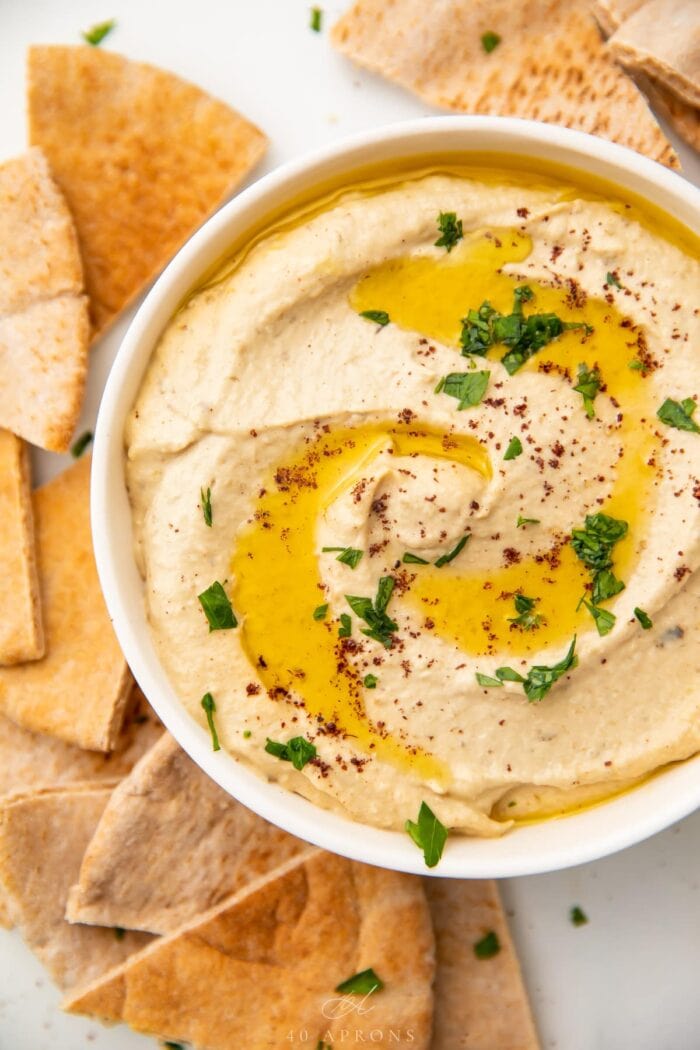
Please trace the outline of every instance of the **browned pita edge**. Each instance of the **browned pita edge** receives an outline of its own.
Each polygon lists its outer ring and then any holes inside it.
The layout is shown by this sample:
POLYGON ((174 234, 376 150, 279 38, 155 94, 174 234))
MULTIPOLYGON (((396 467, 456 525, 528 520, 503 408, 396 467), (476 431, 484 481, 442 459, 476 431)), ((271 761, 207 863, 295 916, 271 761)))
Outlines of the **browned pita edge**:
POLYGON ((631 72, 648 76, 670 90, 691 106, 700 106, 700 3, 685 0, 648 0, 620 25, 609 39, 608 45, 615 58, 631 72))
POLYGON ((462 112, 519 116, 572 127, 619 142, 670 166, 678 166, 678 159, 633 82, 622 71, 607 52, 591 12, 578 0, 492 0, 478 4, 445 0, 426 17, 424 0, 359 0, 334 27, 330 36, 335 47, 358 63, 406 87, 431 104, 462 112), (481 35, 496 28, 502 39, 497 48, 487 55, 481 44, 481 35))
POLYGON ((29 141, 43 147, 74 215, 79 237, 95 331, 100 333, 166 264, 180 246, 233 191, 263 155, 268 142, 262 132, 233 109, 175 75, 101 49, 86 47, 34 46, 28 52, 29 141))
POLYGON ((308 847, 306 843, 289 835, 254 814, 232 798, 200 770, 167 733, 142 759, 116 790, 106 808, 83 858, 79 881, 70 893, 66 915, 70 921, 142 930, 153 933, 169 933, 308 847))
POLYGON ((8 431, 0 430, 0 563, 2 567, 2 588, 0 592, 0 665, 7 665, 40 658, 44 653, 44 637, 35 549, 34 528, 31 494, 31 471, 28 450, 24 442, 8 431))
POLYGON ((64 1009, 113 1021, 125 1021, 137 1030, 215 1050, 263 1050, 284 1046, 290 1032, 307 1031, 311 1047, 320 1039, 335 1044, 344 1028, 354 1041, 368 1041, 368 1032, 400 1031, 403 1041, 427 1050, 430 1038, 434 965, 432 928, 420 880, 403 874, 370 868, 327 853, 308 851, 252 884, 179 931, 159 940, 91 985, 74 991, 64 1002, 64 1009), (334 990, 341 981, 371 966, 386 985, 370 999, 366 1014, 354 1011, 336 1020, 325 1019, 339 995, 334 990))
POLYGON ((681 138, 696 150, 700 152, 700 108, 688 104, 666 88, 643 77, 638 77, 638 83, 658 113, 669 122, 681 138))
POLYGON ((622 22, 633 14, 644 4, 646 0, 591 0, 591 9, 604 35, 609 36, 619 27, 622 22))
POLYGON ((0 401, 0 426, 50 451, 66 451, 82 405, 86 377, 89 329, 87 300, 83 293, 82 268, 74 226, 68 207, 50 173, 47 160, 38 148, 0 165, 0 386, 6 392, 0 401))
POLYGON ((0 711, 28 730, 46 733, 64 741, 90 750, 111 751, 118 739, 132 682, 126 663, 119 648, 102 597, 94 561, 90 529, 89 498, 90 456, 85 457, 59 476, 35 492, 36 527, 47 652, 42 660, 0 669, 0 711))
POLYGON ((77 876, 82 855, 111 792, 110 786, 85 782, 64 788, 45 788, 0 802, 0 880, 10 903, 12 916, 31 950, 39 957, 59 986, 65 989, 95 979, 150 941, 147 935, 129 932, 117 936, 114 930, 69 924, 63 919, 68 889, 77 876))
POLYGON ((520 968, 496 885, 493 881, 426 878, 424 883, 435 932, 437 965, 435 987, 435 1006, 432 1050, 483 1050, 488 1047, 503 1050, 538 1050, 539 1044, 520 968), (478 960, 473 947, 487 932, 494 930, 501 946, 500 952, 490 959, 478 960))

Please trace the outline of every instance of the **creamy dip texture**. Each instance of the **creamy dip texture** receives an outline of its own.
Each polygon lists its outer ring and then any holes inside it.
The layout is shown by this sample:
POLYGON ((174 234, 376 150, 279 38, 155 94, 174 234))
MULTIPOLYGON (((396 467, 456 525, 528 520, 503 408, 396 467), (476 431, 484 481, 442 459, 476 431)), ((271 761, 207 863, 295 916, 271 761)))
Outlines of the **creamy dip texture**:
POLYGON ((221 746, 270 779, 363 823, 400 828, 424 800, 445 826, 470 834, 499 835, 516 819, 562 811, 614 793, 700 749, 698 531, 700 440, 693 417, 700 372, 700 265, 693 247, 629 205, 547 179, 476 171, 436 173, 349 192, 264 237, 188 299, 161 337, 126 428, 128 482, 150 624, 160 658, 182 702, 206 726, 203 695, 221 746))

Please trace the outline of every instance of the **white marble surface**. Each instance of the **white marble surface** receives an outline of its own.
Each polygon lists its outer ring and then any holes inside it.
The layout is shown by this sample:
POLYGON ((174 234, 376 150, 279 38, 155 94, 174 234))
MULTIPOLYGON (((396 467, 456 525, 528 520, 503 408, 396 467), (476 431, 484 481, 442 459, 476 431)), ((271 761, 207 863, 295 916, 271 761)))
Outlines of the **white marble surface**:
MULTIPOLYGON (((608 859, 560 873, 507 881, 502 886, 545 1050, 696 1050, 700 1047, 700 813, 646 842, 608 859), (589 916, 589 924, 576 930, 567 919, 571 905, 579 904, 589 916)), ((356 69, 331 51, 325 33, 317 36, 308 29, 309 5, 303 0, 140 0, 0 0, 0 160, 22 151, 25 145, 24 104, 24 51, 31 42, 78 42, 80 30, 108 17, 117 17, 118 27, 104 45, 134 58, 150 61, 189 78, 239 108, 266 131, 273 144, 258 174, 307 150, 363 128, 435 112, 406 93, 356 69)), ((133 1050, 155 1044, 122 1028, 109 1029, 58 1012, 59 994, 16 934, 0 931, 0 1050, 133 1050)), ((130 315, 124 317, 94 353, 83 426, 92 426, 104 380, 130 315)), ((37 455, 34 470, 41 481, 67 465, 65 456, 37 455)), ((681 149, 687 175, 700 183, 700 159, 681 149)), ((325 5, 325 29, 346 6, 338 1, 325 5)))

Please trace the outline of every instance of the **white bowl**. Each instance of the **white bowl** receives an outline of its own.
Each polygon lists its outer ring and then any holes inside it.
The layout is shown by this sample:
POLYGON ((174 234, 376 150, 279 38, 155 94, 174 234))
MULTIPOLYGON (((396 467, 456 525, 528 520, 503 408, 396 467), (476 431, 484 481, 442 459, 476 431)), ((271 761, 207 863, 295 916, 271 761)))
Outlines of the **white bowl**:
POLYGON ((366 132, 287 164, 244 191, 208 221, 179 252, 155 284, 129 327, 109 377, 97 421, 92 470, 92 528, 99 576, 117 637, 138 683, 163 722, 193 760, 226 791, 266 819, 305 840, 360 861, 408 872, 450 877, 500 877, 547 872, 604 856, 642 840, 700 807, 700 756, 664 771, 631 792, 578 813, 514 828, 498 840, 451 836, 439 867, 426 873, 422 856, 406 834, 362 825, 329 812, 260 777, 225 752, 212 752, 210 735, 184 710, 157 658, 146 619, 142 581, 134 561, 130 513, 124 475, 123 429, 155 344, 183 297, 245 232, 276 209, 319 184, 372 163, 448 152, 491 151, 522 157, 524 168, 531 159, 568 165, 583 175, 602 177, 664 209, 694 231, 700 234, 700 192, 679 176, 633 152, 602 139, 548 125, 515 119, 479 117, 439 117, 404 123, 366 132))

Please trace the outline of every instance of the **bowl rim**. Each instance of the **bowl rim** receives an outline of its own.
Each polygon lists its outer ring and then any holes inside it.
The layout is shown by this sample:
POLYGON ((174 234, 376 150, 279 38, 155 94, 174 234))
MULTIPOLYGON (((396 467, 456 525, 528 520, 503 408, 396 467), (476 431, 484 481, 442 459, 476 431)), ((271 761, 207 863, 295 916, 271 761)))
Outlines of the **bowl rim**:
POLYGON ((549 872, 597 859, 644 840, 700 807, 700 755, 662 771, 635 789, 574 813, 516 826, 498 839, 451 836, 439 867, 426 870, 421 854, 405 833, 363 825, 268 781, 226 751, 212 752, 210 735, 188 713, 167 680, 146 627, 141 578, 137 589, 130 514, 124 479, 123 431, 125 420, 159 336, 184 295, 213 262, 223 254, 213 248, 227 237, 229 244, 255 224, 255 215, 275 210, 275 198, 300 179, 310 187, 321 182, 324 167, 345 163, 348 174, 362 165, 356 154, 368 153, 364 163, 371 163, 374 149, 401 149, 400 156, 416 156, 430 152, 500 152, 544 162, 568 164, 581 175, 601 174, 622 189, 642 196, 700 233, 700 190, 676 173, 620 145, 581 132, 539 122, 506 117, 438 116, 384 125, 346 137, 287 162, 257 180, 221 208, 181 248, 150 289, 124 335, 105 386, 96 423, 91 476, 91 521, 95 558, 103 594, 115 633, 136 681, 168 730, 196 763, 227 792, 256 813, 299 838, 352 859, 392 869, 441 877, 506 877, 549 872), (479 139, 503 140, 500 146, 477 144, 479 139))

